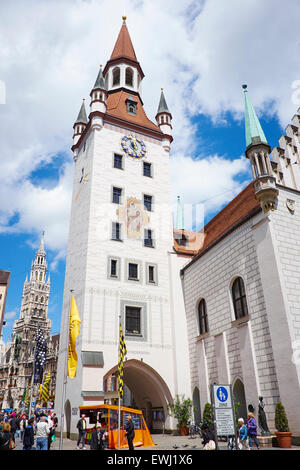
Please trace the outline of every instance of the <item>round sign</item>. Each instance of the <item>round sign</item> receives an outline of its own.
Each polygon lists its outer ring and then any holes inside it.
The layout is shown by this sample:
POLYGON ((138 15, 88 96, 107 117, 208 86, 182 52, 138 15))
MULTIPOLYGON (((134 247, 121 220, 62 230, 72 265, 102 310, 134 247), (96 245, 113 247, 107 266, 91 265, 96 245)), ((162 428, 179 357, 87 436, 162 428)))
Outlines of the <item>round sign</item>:
POLYGON ((217 389, 216 393, 217 397, 220 402, 226 402, 228 398, 228 393, 227 389, 221 386, 217 389))

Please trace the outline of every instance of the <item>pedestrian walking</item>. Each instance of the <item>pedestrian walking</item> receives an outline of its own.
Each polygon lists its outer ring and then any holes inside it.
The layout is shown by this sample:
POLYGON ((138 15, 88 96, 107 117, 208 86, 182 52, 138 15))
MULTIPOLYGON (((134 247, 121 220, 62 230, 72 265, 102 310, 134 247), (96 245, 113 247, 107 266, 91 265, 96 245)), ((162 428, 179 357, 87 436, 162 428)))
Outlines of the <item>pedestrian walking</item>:
POLYGON ((253 442, 254 441, 256 446, 258 450, 260 450, 260 446, 258 441, 257 438, 257 424, 253 413, 249 412, 248 415, 247 427, 249 440, 249 447, 251 451, 253 442))
POLYGON ((12 417, 9 422, 11 429, 11 436, 14 443, 15 441, 15 435, 18 428, 18 418, 15 413, 12 413, 12 417))
POLYGON ((36 426, 36 450, 48 450, 48 435, 50 431, 50 427, 47 421, 45 416, 41 416, 39 421, 36 426))
POLYGON ((244 419, 243 418, 239 418, 238 420, 239 430, 238 429, 239 435, 239 446, 240 450, 249 450, 248 439, 248 431, 247 427, 244 423, 244 419))
POLYGON ((21 417, 20 424, 20 441, 23 442, 24 435, 25 429, 28 423, 27 418, 26 420, 26 416, 24 413, 21 417))
POLYGON ((92 433, 91 438, 90 450, 103 450, 104 446, 103 439, 104 441, 104 429, 102 429, 100 423, 97 423, 96 427, 95 428, 92 433))
POLYGON ((215 438, 213 433, 209 428, 208 424, 204 423, 201 428, 202 434, 202 438, 203 450, 214 450, 216 449, 215 438))
POLYGON ((9 450, 9 444, 10 436, 5 433, 3 429, 5 424, 3 420, 0 425, 0 451, 3 450, 9 450))
POLYGON ((134 450, 133 440, 135 435, 134 426, 133 422, 132 421, 132 416, 130 415, 128 415, 127 419, 127 423, 125 427, 126 434, 125 434, 127 438, 129 450, 134 450))
POLYGON ((5 423, 4 421, 2 430, 3 432, 5 441, 8 441, 8 448, 9 450, 13 450, 16 446, 12 438, 11 427, 9 423, 5 423))
POLYGON ((77 448, 78 449, 80 449, 80 442, 82 442, 82 449, 84 450, 86 449, 85 444, 86 426, 86 422, 84 413, 79 420, 77 424, 78 433, 77 448))
POLYGON ((32 450, 32 446, 34 445, 34 418, 30 418, 32 419, 29 419, 27 425, 25 426, 23 438, 23 450, 32 450))

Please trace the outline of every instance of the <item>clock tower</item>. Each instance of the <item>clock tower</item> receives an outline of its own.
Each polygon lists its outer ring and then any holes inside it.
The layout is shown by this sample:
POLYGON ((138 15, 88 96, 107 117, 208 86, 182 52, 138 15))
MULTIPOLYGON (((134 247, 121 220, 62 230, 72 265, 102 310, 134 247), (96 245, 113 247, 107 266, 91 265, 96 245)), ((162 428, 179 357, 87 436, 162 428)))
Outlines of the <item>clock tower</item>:
POLYGON ((179 259, 174 249, 170 176, 170 149, 172 141, 172 120, 163 91, 158 99, 158 109, 155 123, 146 115, 141 90, 144 73, 135 53, 124 16, 123 22, 111 56, 104 68, 100 66, 94 87, 91 91, 90 109, 88 113, 83 102, 74 129, 73 149, 74 159, 74 180, 66 268, 55 408, 59 415, 64 407, 66 431, 77 434, 78 406, 105 403, 114 403, 117 398, 117 371, 120 321, 124 332, 127 354, 124 364, 124 405, 133 405, 143 410, 148 426, 154 430, 173 428, 176 424, 167 414, 167 404, 178 394, 191 395, 186 324, 179 271, 186 258, 179 259), (64 362, 68 335, 67 329, 71 295, 74 295, 81 319, 80 334, 77 339, 78 364, 76 377, 67 381, 66 394, 63 399, 64 362))

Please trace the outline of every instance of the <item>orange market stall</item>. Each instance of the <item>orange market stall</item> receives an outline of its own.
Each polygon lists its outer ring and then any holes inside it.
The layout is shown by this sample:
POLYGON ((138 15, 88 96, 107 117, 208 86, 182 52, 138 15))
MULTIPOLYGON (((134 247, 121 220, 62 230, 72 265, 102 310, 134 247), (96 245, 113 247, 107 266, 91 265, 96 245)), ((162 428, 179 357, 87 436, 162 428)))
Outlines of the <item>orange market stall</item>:
MULTIPOLYGON (((110 449, 118 449, 118 406, 103 404, 104 405, 81 406, 79 407, 80 415, 84 414, 88 420, 86 439, 86 443, 90 442, 92 432, 95 428, 96 423, 100 423, 107 433, 107 447, 110 449)), ((132 415, 132 421, 134 425, 135 435, 133 442, 134 447, 148 447, 155 446, 141 410, 121 406, 120 446, 124 448, 128 447, 127 441, 125 437, 125 428, 128 416, 132 415)))

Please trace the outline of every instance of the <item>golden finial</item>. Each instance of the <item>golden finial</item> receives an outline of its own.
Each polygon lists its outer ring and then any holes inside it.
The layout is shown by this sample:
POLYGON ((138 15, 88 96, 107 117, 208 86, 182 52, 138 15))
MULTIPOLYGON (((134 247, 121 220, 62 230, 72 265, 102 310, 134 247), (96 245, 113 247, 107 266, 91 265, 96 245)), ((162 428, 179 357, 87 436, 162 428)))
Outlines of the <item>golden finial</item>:
POLYGON ((123 14, 122 18, 124 22, 126 21, 127 17, 124 15, 123 14))
POLYGON ((100 68, 102 68, 102 64, 100 64, 100 68))

